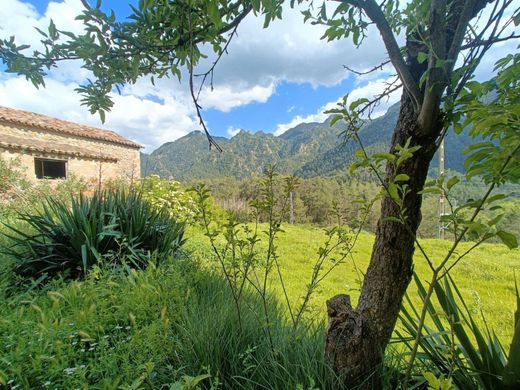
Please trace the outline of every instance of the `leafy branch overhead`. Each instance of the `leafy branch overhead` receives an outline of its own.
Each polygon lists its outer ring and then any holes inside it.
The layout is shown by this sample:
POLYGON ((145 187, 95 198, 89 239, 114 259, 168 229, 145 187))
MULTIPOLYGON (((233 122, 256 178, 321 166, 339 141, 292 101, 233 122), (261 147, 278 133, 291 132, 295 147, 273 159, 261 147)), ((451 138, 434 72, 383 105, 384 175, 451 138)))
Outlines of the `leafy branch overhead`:
POLYGON ((281 16, 281 3, 272 1, 267 4, 257 1, 239 1, 232 3, 217 0, 195 1, 141 0, 137 6, 132 6, 132 14, 124 21, 118 20, 114 12, 106 13, 101 9, 101 0, 94 7, 86 0, 82 0, 85 10, 76 18, 84 25, 84 33, 79 35, 61 30, 51 21, 47 31, 38 30, 42 37, 41 42, 43 49, 30 52, 29 45, 18 45, 14 37, 0 42, 0 58, 7 67, 6 71, 24 76, 37 87, 45 85, 44 78, 49 71, 65 60, 79 60, 92 76, 76 90, 83 96, 82 103, 86 105, 92 113, 99 113, 102 120, 114 104, 110 95, 115 88, 118 92, 123 85, 136 83, 139 78, 149 76, 152 85, 156 78, 173 77, 179 78, 187 70, 193 77, 193 67, 212 50, 220 56, 226 49, 229 38, 225 36, 234 30, 246 15, 252 12, 264 14, 266 25, 274 19, 281 16))
MULTIPOLYGON (((92 113, 100 113, 102 119, 113 104, 110 93, 128 83, 133 84, 140 78, 148 76, 153 84, 156 78, 179 77, 185 72, 193 73, 193 68, 212 51, 220 58, 240 22, 249 14, 263 15, 265 28, 274 20, 282 17, 283 0, 238 0, 234 2, 223 0, 196 1, 140 0, 126 20, 119 20, 113 12, 107 13, 102 10, 100 0, 93 7, 88 0, 82 0, 85 10, 76 18, 84 25, 84 33, 79 35, 61 30, 51 21, 47 31, 38 30, 42 37, 41 44, 44 49, 31 51, 29 46, 17 43, 13 37, 0 42, 0 56, 8 71, 24 76, 36 86, 44 86, 44 77, 49 70, 65 60, 80 60, 84 69, 90 71, 91 77, 78 90, 92 113)), ((478 62, 477 54, 485 51, 493 42, 518 37, 505 34, 509 25, 518 21, 518 9, 505 24, 502 18, 505 9, 512 5, 512 0, 504 0, 500 6, 495 5, 484 28, 464 28, 486 5, 487 1, 433 1, 428 7, 428 2, 412 1, 404 7, 395 1, 385 1, 380 5, 375 0, 321 1, 290 0, 289 5, 303 4, 308 5, 302 12, 305 20, 328 26, 323 39, 351 38, 355 45, 360 46, 368 34, 368 27, 374 23, 383 38, 389 57, 404 87, 411 95, 425 131, 432 119, 432 105, 445 91, 446 80, 454 79, 460 85, 473 71, 478 62), (401 48, 395 38, 404 31, 414 38, 414 44, 401 48), (461 67, 455 69, 455 63, 462 48, 469 50, 461 67), (419 78, 411 65, 421 64, 419 78)), ((452 89, 457 90, 456 82, 452 89)))

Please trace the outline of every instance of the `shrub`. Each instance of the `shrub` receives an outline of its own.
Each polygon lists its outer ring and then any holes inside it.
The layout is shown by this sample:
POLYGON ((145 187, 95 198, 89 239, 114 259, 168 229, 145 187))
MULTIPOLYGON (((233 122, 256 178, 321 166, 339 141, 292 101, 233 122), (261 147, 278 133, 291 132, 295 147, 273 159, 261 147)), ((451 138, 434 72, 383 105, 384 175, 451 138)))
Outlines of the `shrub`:
POLYGON ((97 264, 116 266, 127 264, 133 268, 145 268, 151 259, 161 261, 171 255, 181 246, 184 229, 184 224, 176 222, 166 210, 158 210, 151 205, 137 192, 121 190, 95 192, 91 197, 80 194, 67 202, 59 198, 47 197, 44 201, 40 212, 34 213, 19 213, 19 219, 26 223, 27 227, 16 227, 12 225, 6 225, 10 233, 2 233, 10 238, 10 245, 4 247, 4 252, 13 257, 15 262, 14 269, 16 273, 24 277, 45 279, 59 274, 65 277, 74 279, 84 277, 88 269, 97 264))
POLYGON ((142 179, 139 184, 144 198, 149 201, 152 205, 158 209, 166 209, 172 218, 181 221, 188 221, 193 219, 197 212, 197 208, 195 202, 188 192, 183 190, 179 182, 170 180, 165 180, 156 175, 152 175, 142 179))
POLYGON ((24 192, 29 186, 28 181, 24 178, 23 169, 19 160, 18 159, 10 160, 5 160, 0 157, 0 203, 4 203, 8 202, 14 198, 19 194, 24 192))

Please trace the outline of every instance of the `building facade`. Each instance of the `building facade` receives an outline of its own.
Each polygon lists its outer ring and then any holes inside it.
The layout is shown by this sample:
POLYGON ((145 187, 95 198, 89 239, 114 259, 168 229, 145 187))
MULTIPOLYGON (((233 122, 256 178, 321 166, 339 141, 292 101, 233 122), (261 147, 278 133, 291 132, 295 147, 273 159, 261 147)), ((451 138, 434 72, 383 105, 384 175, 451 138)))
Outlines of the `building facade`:
POLYGON ((0 157, 5 160, 18 159, 28 179, 33 182, 43 179, 64 179, 72 176, 97 183, 120 179, 131 180, 140 177, 140 145, 121 136, 115 132, 78 124, 30 112, 0 106, 0 157))

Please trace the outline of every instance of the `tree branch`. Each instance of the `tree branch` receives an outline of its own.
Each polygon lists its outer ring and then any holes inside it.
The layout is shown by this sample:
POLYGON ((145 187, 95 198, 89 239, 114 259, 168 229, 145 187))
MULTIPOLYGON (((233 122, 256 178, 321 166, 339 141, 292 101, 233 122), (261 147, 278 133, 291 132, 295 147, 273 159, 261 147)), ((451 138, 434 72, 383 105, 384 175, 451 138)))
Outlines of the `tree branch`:
MULTIPOLYGON (((194 74, 193 61, 194 55, 193 51, 194 45, 193 41, 191 41, 190 48, 190 55, 188 67, 189 73, 189 83, 190 93, 195 106, 200 125, 201 125, 205 133, 209 143, 209 149, 213 146, 220 152, 222 152, 221 148, 211 135, 208 130, 204 121, 200 110, 201 108, 198 103, 198 99, 195 92, 194 83, 194 74)), ((189 16, 189 28, 190 38, 193 38, 192 27, 192 17, 190 11, 189 16)))
MULTIPOLYGON (((477 0, 468 0, 464 5, 463 9, 458 21, 457 26, 453 35, 449 49, 447 54, 446 59, 454 62, 457 58, 467 29, 467 25, 473 16, 476 3, 477 0)), ((449 69, 453 69, 454 64, 449 69)))
POLYGON ((403 57, 392 30, 385 16, 377 3, 373 0, 339 0, 339 1, 348 3, 363 10, 370 19, 374 22, 382 37, 390 59, 402 81, 404 87, 411 95, 416 111, 419 112, 422 104, 422 95, 418 85, 411 73, 403 57))
POLYGON ((447 0, 434 0, 431 2, 429 27, 430 37, 430 45, 428 64, 426 87, 424 91, 424 98, 418 118, 421 130, 425 136, 428 134, 436 127, 437 118, 439 113, 439 102, 448 80, 447 73, 444 66, 439 66, 439 61, 444 61, 446 57, 446 30, 445 23, 447 7, 447 0))
POLYGON ((353 73, 359 76, 367 75, 379 70, 382 70, 384 66, 390 63, 392 61, 389 59, 365 71, 356 71, 356 70, 345 65, 343 65, 344 68, 352 73, 353 73))
POLYGON ((515 35, 513 32, 512 34, 506 37, 497 38, 493 38, 486 40, 482 40, 476 39, 461 46, 461 50, 466 50, 474 48, 480 46, 485 46, 492 45, 496 43, 507 41, 513 39, 519 39, 520 35, 515 35))

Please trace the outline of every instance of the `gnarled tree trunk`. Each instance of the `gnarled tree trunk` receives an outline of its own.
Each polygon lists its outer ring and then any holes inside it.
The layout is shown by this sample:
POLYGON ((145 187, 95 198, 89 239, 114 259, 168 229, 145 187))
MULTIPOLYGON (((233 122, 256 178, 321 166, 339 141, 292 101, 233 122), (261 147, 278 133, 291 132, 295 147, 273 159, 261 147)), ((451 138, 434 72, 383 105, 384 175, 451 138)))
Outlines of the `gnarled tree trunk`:
MULTIPOLYGON (((387 218, 400 215, 400 208, 391 198, 386 197, 382 200, 381 215, 378 224, 370 264, 366 274, 357 307, 353 308, 348 295, 338 295, 327 301, 329 323, 326 342, 326 355, 338 373, 343 374, 347 385, 365 388, 381 388, 381 381, 378 374, 382 363, 384 351, 393 331, 400 307, 401 302, 412 276, 412 261, 415 235, 421 219, 420 211, 422 198, 418 192, 423 189, 429 166, 436 149, 434 138, 419 138, 421 133, 410 96, 405 92, 402 97, 400 113, 393 137, 391 151, 398 145, 404 145, 409 138, 412 145, 421 145, 420 149, 408 160, 399 167, 399 173, 407 174, 410 178, 409 183, 410 192, 405 199, 407 226, 397 222, 387 220, 387 218)), ((388 164, 385 178, 388 182, 396 173, 392 164, 388 164)), ((440 134, 439 128, 429 134, 440 134)))

